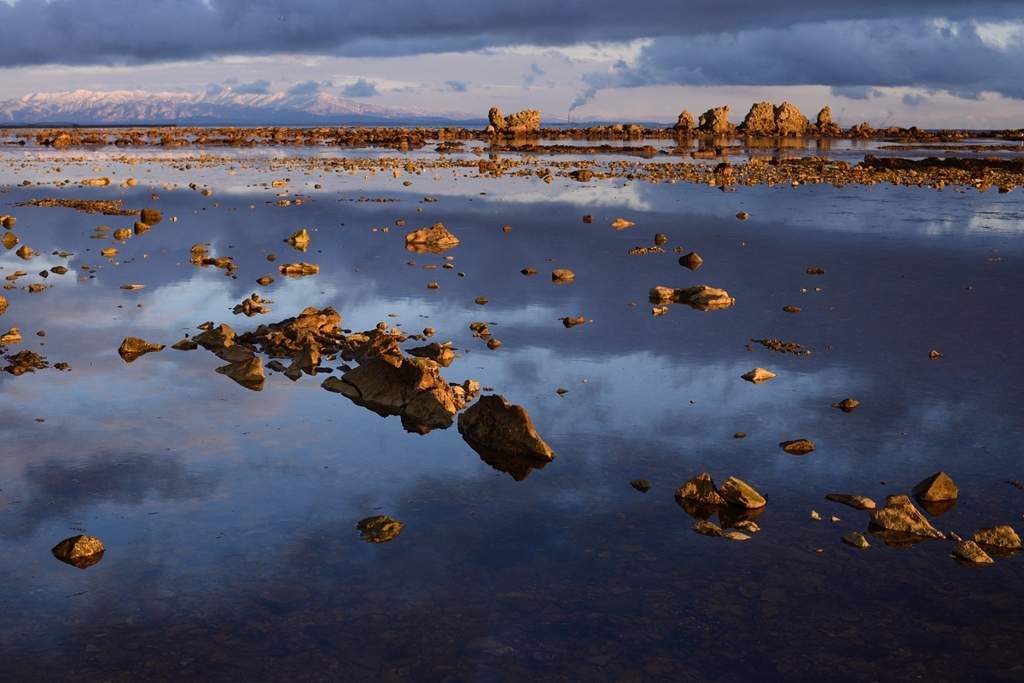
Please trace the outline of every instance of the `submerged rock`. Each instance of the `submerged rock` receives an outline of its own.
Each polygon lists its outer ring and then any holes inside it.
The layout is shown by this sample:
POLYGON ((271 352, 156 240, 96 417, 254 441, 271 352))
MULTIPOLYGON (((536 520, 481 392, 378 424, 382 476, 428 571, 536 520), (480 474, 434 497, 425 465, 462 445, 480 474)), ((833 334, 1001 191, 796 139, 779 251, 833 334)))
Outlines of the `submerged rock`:
POLYGON ((922 501, 934 502, 938 501, 955 500, 958 496, 958 489, 948 475, 941 471, 920 482, 913 488, 912 495, 922 501))
POLYGON ((718 537, 722 536, 722 529, 713 523, 705 520, 700 520, 692 528, 693 531, 699 534, 714 537, 718 537))
POLYGON ((755 490, 743 481, 733 477, 731 477, 723 483, 719 489, 720 496, 730 503, 746 509, 754 509, 764 507, 767 501, 755 490))
POLYGON ((508 474, 516 481, 524 481, 532 471, 543 469, 549 462, 535 457, 507 453, 490 448, 471 439, 463 439, 471 449, 478 454, 482 462, 497 470, 508 474))
POLYGON ((313 275, 319 273, 319 265, 304 262, 300 263, 283 264, 279 266, 279 273, 284 276, 291 277, 299 277, 313 275))
POLYGON ((97 538, 85 535, 79 535, 65 539, 52 548, 51 553, 59 560, 80 569, 85 569, 97 563, 102 559, 105 549, 101 541, 97 538))
POLYGON ((698 505, 708 507, 720 507, 728 504, 725 498, 720 494, 711 477, 708 473, 700 473, 689 480, 676 491, 675 495, 677 499, 690 501, 698 505))
POLYGON ((842 410, 844 413, 848 413, 852 412, 855 408, 859 406, 859 401, 855 400, 851 398, 847 398, 837 403, 832 405, 832 407, 842 410))
POLYGON ((45 358, 30 350, 24 350, 12 355, 4 357, 11 363, 2 370, 16 376, 37 370, 46 369, 49 365, 45 358))
POLYGON ((161 344, 151 344, 139 338, 131 337, 126 337, 118 349, 119 355, 128 363, 133 362, 141 356, 147 353, 161 351, 165 346, 161 344))
POLYGON ((547 461, 553 460, 555 456, 554 452, 535 431, 531 418, 525 409, 520 406, 508 403, 501 395, 493 394, 482 398, 458 417, 458 430, 467 442, 475 442, 499 452, 547 461))
POLYGON ((725 290, 704 285, 698 285, 693 287, 677 289, 661 286, 652 287, 649 291, 649 299, 651 304, 676 303, 685 303, 697 310, 714 310, 727 308, 735 304, 735 299, 729 296, 725 290))
POLYGON ((979 565, 984 564, 993 564, 994 560, 972 540, 959 542, 952 550, 953 555, 966 563, 979 565))
POLYGON ((176 350, 187 351, 198 349, 198 345, 193 340, 185 338, 174 344, 171 348, 176 350))
POLYGON ((404 524, 385 515, 379 515, 366 518, 360 521, 356 524, 356 528, 360 531, 360 539, 367 542, 378 543, 386 542, 391 540, 398 535, 400 531, 404 528, 404 524))
POLYGON ((642 493, 646 493, 651 487, 649 481, 643 478, 639 478, 630 482, 630 484, 633 488, 642 493))
POLYGON ((971 540, 980 545, 989 546, 1006 549, 1020 549, 1022 546, 1021 539, 1013 529, 1009 526, 985 527, 977 529, 972 536, 971 540))
POLYGON ((944 538, 944 534, 933 527, 916 507, 907 495, 889 495, 886 499, 886 507, 869 511, 871 522, 877 526, 889 531, 900 532, 915 536, 940 539, 944 538))
POLYGON ((847 505, 858 510, 867 510, 876 508, 876 503, 869 498, 863 496, 852 494, 827 493, 825 498, 832 501, 847 505))
POLYGON ((776 377, 778 375, 762 368, 758 367, 740 376, 741 378, 755 384, 758 384, 776 377))
POLYGON ((796 440, 782 442, 778 445, 786 452, 795 455, 802 456, 815 450, 814 444, 810 441, 806 439, 800 439, 796 440))
POLYGON ((442 225, 439 221, 432 226, 407 234, 405 240, 407 250, 416 253, 428 253, 440 254, 448 249, 453 248, 459 244, 459 240, 442 225))

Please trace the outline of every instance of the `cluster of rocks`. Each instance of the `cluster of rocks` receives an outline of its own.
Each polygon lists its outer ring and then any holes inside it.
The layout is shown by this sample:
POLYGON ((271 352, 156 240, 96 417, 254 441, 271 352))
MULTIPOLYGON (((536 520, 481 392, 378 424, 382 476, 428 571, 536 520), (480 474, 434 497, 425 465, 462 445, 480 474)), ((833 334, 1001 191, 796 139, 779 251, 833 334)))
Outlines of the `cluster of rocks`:
MULTIPOLYGON (((960 563, 969 565, 990 564, 994 562, 991 555, 1004 556, 1010 555, 1021 549, 1021 539, 1010 526, 983 527, 976 530, 970 539, 964 540, 953 532, 944 533, 936 528, 916 505, 915 501, 929 514, 938 519, 955 505, 960 490, 947 474, 940 471, 918 483, 911 491, 911 495, 895 494, 887 496, 884 508, 877 508, 874 501, 861 495, 832 493, 825 495, 828 500, 849 506, 857 510, 868 512, 869 524, 866 533, 852 532, 840 538, 846 544, 859 548, 870 547, 866 536, 876 537, 891 547, 906 547, 929 539, 954 541, 952 556, 960 563)), ((820 519, 813 511, 812 517, 820 519)))
POLYGON ((717 537, 724 537, 731 540, 747 540, 751 537, 743 532, 754 533, 760 530, 753 520, 762 513, 767 501, 764 497, 744 481, 731 477, 718 488, 708 473, 700 473, 689 480, 675 492, 676 502, 692 517, 698 520, 692 529, 698 534, 717 537), (720 516, 718 525, 707 520, 716 513, 720 516))
POLYGON ((819 112, 815 124, 811 124, 795 105, 785 102, 777 106, 767 102, 760 102, 752 105, 740 126, 736 126, 728 120, 730 105, 710 109, 703 113, 695 124, 693 115, 689 111, 683 110, 672 130, 685 134, 732 135, 738 133, 746 136, 769 137, 798 137, 812 135, 831 137, 838 137, 843 134, 841 128, 831 120, 830 107, 825 107, 819 112))
POLYGON ((724 309, 734 305, 735 299, 729 296, 725 290, 704 285, 697 285, 689 288, 673 288, 661 286, 655 286, 649 290, 649 300, 651 304, 685 303, 694 309, 703 311, 724 309))

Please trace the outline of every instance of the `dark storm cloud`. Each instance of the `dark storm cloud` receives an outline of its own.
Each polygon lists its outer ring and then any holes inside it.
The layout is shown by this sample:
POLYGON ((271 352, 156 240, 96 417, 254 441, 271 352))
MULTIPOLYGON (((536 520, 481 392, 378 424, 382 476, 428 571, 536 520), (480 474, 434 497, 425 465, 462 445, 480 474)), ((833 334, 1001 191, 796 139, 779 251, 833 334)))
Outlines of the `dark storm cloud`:
POLYGON ((958 1, 866 0, 854 3, 824 3, 808 0, 734 0, 709 11, 706 3, 693 0, 651 0, 625 7, 617 0, 569 0, 559 3, 525 0, 515 3, 467 2, 463 0, 382 0, 372 3, 343 0, 162 0, 17 0, 13 5, 0 1, 0 26, 4 26, 4 48, 0 53, 0 67, 45 64, 129 64, 241 54, 285 53, 386 56, 473 50, 513 45, 557 46, 578 43, 655 38, 637 67, 590 80, 589 87, 625 86, 649 83, 714 84, 804 84, 892 86, 919 85, 971 95, 986 89, 1016 96, 1024 94, 1018 70, 1022 55, 1019 41, 1003 51, 982 43, 972 28, 974 21, 1022 20, 1024 13, 1019 0, 958 1), (934 18, 960 24, 958 35, 944 35, 929 22, 934 18))
POLYGON ((360 77, 356 82, 343 87, 341 91, 341 96, 349 98, 363 98, 376 96, 380 94, 375 82, 369 82, 360 77))
POLYGON ((962 97, 976 97, 985 92, 997 92, 1013 98, 1024 98, 1024 72, 1018 66, 1024 62, 1024 30, 1001 41, 972 21, 956 23, 941 19, 891 19, 866 21, 840 21, 799 24, 784 28, 766 28, 723 35, 704 35, 686 39, 675 37, 658 38, 643 49, 635 67, 620 63, 608 72, 586 74, 584 80, 594 88, 627 87, 658 84, 719 85, 832 85, 834 93, 862 100, 875 96, 875 87, 919 87, 935 90, 946 90, 962 97))

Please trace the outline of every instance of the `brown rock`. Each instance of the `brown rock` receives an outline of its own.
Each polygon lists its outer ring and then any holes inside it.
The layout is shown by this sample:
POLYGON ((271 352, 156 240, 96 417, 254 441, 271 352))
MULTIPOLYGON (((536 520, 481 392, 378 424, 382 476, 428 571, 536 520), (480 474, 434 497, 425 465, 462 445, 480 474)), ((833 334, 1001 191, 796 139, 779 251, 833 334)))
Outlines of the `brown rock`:
POLYGON ((416 253, 428 253, 440 254, 448 249, 453 248, 459 244, 459 240, 442 225, 439 221, 432 226, 408 234, 405 239, 407 250, 416 253))
POLYGON ((555 269, 552 273, 552 281, 560 284, 573 282, 576 276, 571 270, 565 269, 555 269))
POLYGON ((810 124, 807 118, 800 111, 796 106, 788 102, 783 102, 782 104, 774 108, 775 134, 782 137, 793 136, 805 136, 810 130, 810 124))
POLYGON ((765 506, 766 502, 765 498, 743 481, 730 476, 721 486, 719 490, 721 496, 728 502, 743 508, 752 509, 760 508, 765 506))
POLYGON ((728 504, 724 497, 720 494, 709 474, 701 473, 690 479, 676 491, 675 498, 693 502, 699 506, 710 507, 720 507, 728 504))
POLYGON ((635 225, 635 223, 624 219, 619 217, 609 225, 617 230, 622 230, 631 226, 635 225))
POLYGON ((118 350, 119 355, 124 359, 126 363, 130 363, 146 353, 153 352, 157 352, 163 349, 165 345, 157 344, 150 344, 139 338, 131 337, 125 338, 118 350))
POLYGON ((865 536, 861 533, 854 531, 842 536, 840 540, 844 543, 858 549, 866 549, 870 546, 865 536))
POLYGON ((279 266, 279 273, 284 276, 293 277, 299 277, 303 276, 314 275, 319 272, 319 265, 302 262, 302 263, 283 264, 279 266))
POLYGON ((15 252, 18 257, 22 259, 27 261, 33 256, 34 251, 30 246, 24 245, 15 252))
POLYGON ((847 398, 837 403, 832 405, 832 407, 842 410, 845 413, 849 413, 859 406, 859 401, 855 400, 851 398, 847 398))
POLYGON ((889 495, 886 499, 886 505, 883 509, 870 510, 869 515, 872 523, 883 529, 913 536, 939 539, 944 538, 944 534, 933 527, 915 506, 907 495, 889 495))
POLYGON ((643 478, 639 478, 630 482, 630 484, 633 488, 642 493, 646 493, 651 487, 649 481, 643 478))
POLYGON ((810 441, 806 439, 798 439, 798 440, 782 442, 779 444, 782 449, 788 453, 795 455, 805 455, 815 450, 814 444, 810 441))
POLYGON ((507 117, 503 116, 501 110, 496 107, 492 107, 489 112, 488 117, 489 122, 494 131, 498 133, 506 133, 519 134, 540 131, 540 111, 528 109, 518 112, 507 117))
POLYGON ((952 553, 958 558, 966 563, 979 565, 982 564, 993 564, 994 560, 972 540, 966 540, 953 547, 952 553))
POLYGON ((684 255, 679 258, 679 264, 691 270, 695 270, 703 264, 703 259, 695 252, 691 252, 684 255))
POLYGON ((974 532, 971 540, 980 545, 989 546, 1006 549, 1020 549, 1022 546, 1021 539, 1013 529, 1009 526, 999 526, 995 527, 983 527, 974 532))
POLYGON ((239 362, 232 362, 227 365, 216 368, 216 372, 224 375, 246 388, 256 391, 262 391, 265 378, 265 373, 261 359, 254 355, 247 360, 239 362))
POLYGON ((673 126, 673 130, 684 132, 692 132, 695 128, 695 124, 693 116, 689 111, 683 110, 680 114, 675 125, 673 126))
POLYGON ((697 310, 716 310, 730 307, 735 303, 735 299, 729 296, 725 290, 704 285, 699 285, 683 289, 676 289, 660 286, 653 287, 649 292, 649 299, 651 304, 672 303, 685 303, 697 310))
POLYGON ((455 358, 454 352, 451 347, 451 342, 439 343, 434 342, 422 347, 412 348, 408 350, 409 354, 415 357, 427 358, 437 363, 443 367, 449 367, 455 358))
POLYGON ((306 229, 302 229, 295 232, 283 241, 295 248, 303 252, 306 251, 310 243, 310 237, 306 229))
POLYGON ((234 344, 236 335, 233 329, 224 323, 216 327, 208 329, 202 333, 194 337, 193 341, 200 346, 212 351, 225 348, 234 344))
POLYGON ((772 136, 776 134, 776 125, 774 112, 775 108, 768 102, 754 103, 739 127, 739 132, 749 135, 772 136))
POLYGON ((51 551, 54 556, 61 561, 81 569, 85 569, 99 562, 105 551, 103 544, 98 538, 85 535, 78 535, 64 540, 55 546, 51 551))
POLYGON ((713 523, 705 520, 700 520, 692 528, 693 531, 699 534, 714 537, 720 537, 722 534, 722 529, 713 523))
POLYGON ((829 500, 850 506, 858 510, 867 510, 876 508, 876 503, 872 500, 863 496, 852 494, 847 494, 829 493, 824 497, 829 500))
POLYGON ((8 306, 8 302, 6 298, 0 295, 0 315, 2 315, 6 310, 8 306))
POLYGON ((187 338, 181 340, 170 347, 176 350, 188 351, 197 349, 198 345, 192 340, 187 338))
POLYGON ((913 488, 912 495, 920 500, 932 502, 937 501, 955 500, 958 496, 958 489, 948 475, 941 471, 920 482, 913 488))
POLYGON ((496 451, 546 461, 554 460, 555 453, 541 438, 536 432, 529 415, 522 407, 508 403, 502 396, 495 394, 483 397, 458 417, 458 429, 466 441, 476 442, 496 451))
POLYGON ((363 519, 357 523, 356 527, 360 532, 360 539, 367 542, 378 543, 386 542, 391 540, 398 535, 400 531, 404 528, 404 524, 387 516, 381 515, 363 519))
POLYGON ((758 384, 776 377, 777 375, 763 368, 757 367, 741 376, 741 378, 754 384, 758 384))
POLYGON ((699 119, 698 128, 699 132, 719 135, 726 135, 734 133, 736 129, 735 125, 730 123, 728 119, 730 108, 729 104, 724 106, 716 108, 712 108, 700 115, 699 119))
POLYGON ((13 233, 8 232, 4 234, 1 241, 4 247, 9 250, 19 243, 19 238, 13 233))
POLYGON ((929 358, 934 359, 941 358, 942 354, 936 350, 932 349, 929 353, 929 358))
POLYGON ((162 213, 158 210, 150 208, 141 209, 140 216, 140 220, 148 226, 154 226, 161 222, 162 218, 162 213))

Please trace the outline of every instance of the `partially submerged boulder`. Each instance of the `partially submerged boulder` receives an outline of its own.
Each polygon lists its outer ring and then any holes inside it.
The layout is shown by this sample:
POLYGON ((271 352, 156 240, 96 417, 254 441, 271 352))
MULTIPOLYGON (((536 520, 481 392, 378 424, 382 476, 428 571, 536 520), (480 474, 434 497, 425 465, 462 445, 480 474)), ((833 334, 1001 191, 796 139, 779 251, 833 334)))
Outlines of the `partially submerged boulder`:
POLYGON ((424 346, 408 349, 408 353, 415 357, 427 358, 437 363, 443 367, 447 367, 453 362, 455 355, 450 342, 440 343, 435 342, 424 346))
POLYGON ((340 393, 359 405, 363 405, 382 415, 400 415, 407 428, 424 433, 434 428, 446 428, 452 425, 455 414, 466 405, 438 372, 438 364, 426 358, 400 359, 398 366, 380 357, 366 357, 358 367, 343 374, 341 378, 330 377, 321 385, 327 390, 340 393))
POLYGON ((162 218, 162 214, 160 210, 149 208, 141 209, 140 216, 140 221, 149 226, 153 226, 161 222, 162 218))
POLYGON ((676 498, 692 502, 700 506, 709 507, 720 507, 728 504, 725 498, 720 494, 711 477, 708 473, 700 473, 683 484, 675 493, 676 498))
POLYGON ((85 535, 79 535, 62 540, 50 551, 59 560, 80 569, 85 569, 97 563, 102 559, 105 549, 101 541, 97 538, 85 535))
POLYGON ((405 238, 407 250, 416 253, 428 253, 440 254, 449 249, 459 245, 459 240, 439 222, 428 228, 424 228, 410 233, 405 238))
POLYGON ((303 252, 306 251, 310 243, 310 236, 306 229, 302 229, 295 232, 283 241, 295 248, 303 252))
POLYGON ((1020 549, 1022 546, 1021 539, 1013 529, 1009 526, 986 527, 980 528, 974 532, 971 539, 976 543, 983 546, 990 546, 1005 549, 1020 549))
POLYGON ((955 500, 958 496, 958 489, 948 475, 941 471, 920 482, 913 488, 912 495, 916 498, 922 501, 934 502, 938 501, 955 500))
POLYGON ((291 277, 299 277, 313 275, 319 273, 319 265, 303 262, 299 263, 283 264, 279 266, 279 273, 284 276, 291 277))
POLYGON ((542 461, 552 461, 556 454, 535 431, 531 418, 525 409, 520 406, 511 404, 498 394, 481 397, 481 399, 458 417, 458 429, 468 443, 475 442, 495 451, 542 461))
POLYGON ((703 264, 703 259, 695 252, 689 252, 679 258, 679 264, 691 270, 695 270, 703 264))
POLYGON ((200 346, 212 351, 219 349, 225 348, 234 344, 236 335, 233 329, 229 326, 225 324, 207 329, 202 333, 194 337, 193 341, 200 346))
POLYGON ((752 370, 742 375, 741 378, 751 383, 758 384, 776 377, 777 375, 765 369, 757 367, 752 370))
POLYGON ((126 363, 131 363, 146 353, 157 352, 163 349, 165 345, 159 344, 151 344, 139 338, 131 337, 126 337, 118 349, 119 354, 126 363))
POLYGON ((815 446, 810 440, 804 439, 799 439, 795 440, 782 442, 779 445, 784 451, 793 455, 802 456, 815 450, 815 446))
POLYGON ((889 495, 886 499, 886 504, 884 508, 869 511, 870 520, 873 524, 886 530, 919 537, 941 539, 945 537, 943 533, 934 528, 914 505, 910 498, 905 495, 889 495))
POLYGON ((571 270, 565 269, 555 269, 552 273, 552 281, 559 284, 569 283, 574 281, 575 275, 571 270))
POLYGON ((845 413, 849 413, 859 406, 859 401, 851 398, 847 398, 835 404, 832 404, 832 407, 842 410, 845 413))
POLYGON ((734 477, 729 477, 721 486, 719 490, 721 496, 728 502, 743 508, 750 509, 754 509, 764 507, 766 503, 766 499, 750 486, 746 483, 734 477))
POLYGON ((716 310, 730 307, 735 303, 735 299, 729 296, 725 290, 704 285, 698 285, 693 287, 676 289, 662 286, 657 286, 650 289, 649 294, 650 303, 654 304, 675 303, 684 303, 697 310, 716 310))
POLYGON ((237 362, 232 362, 227 365, 216 368, 217 373, 225 375, 247 389, 255 391, 262 391, 265 378, 265 373, 261 358, 254 355, 246 360, 237 362))
POLYGON ((488 119, 493 132, 519 134, 540 131, 540 110, 526 109, 504 118, 499 107, 492 107, 489 112, 488 119))
POLYGON ((972 540, 966 540, 956 545, 952 550, 954 556, 965 563, 977 565, 988 564, 993 564, 994 560, 972 540))
POLYGON ((870 546, 866 538, 862 533, 854 531, 842 536, 840 540, 844 543, 858 549, 866 549, 870 546))

